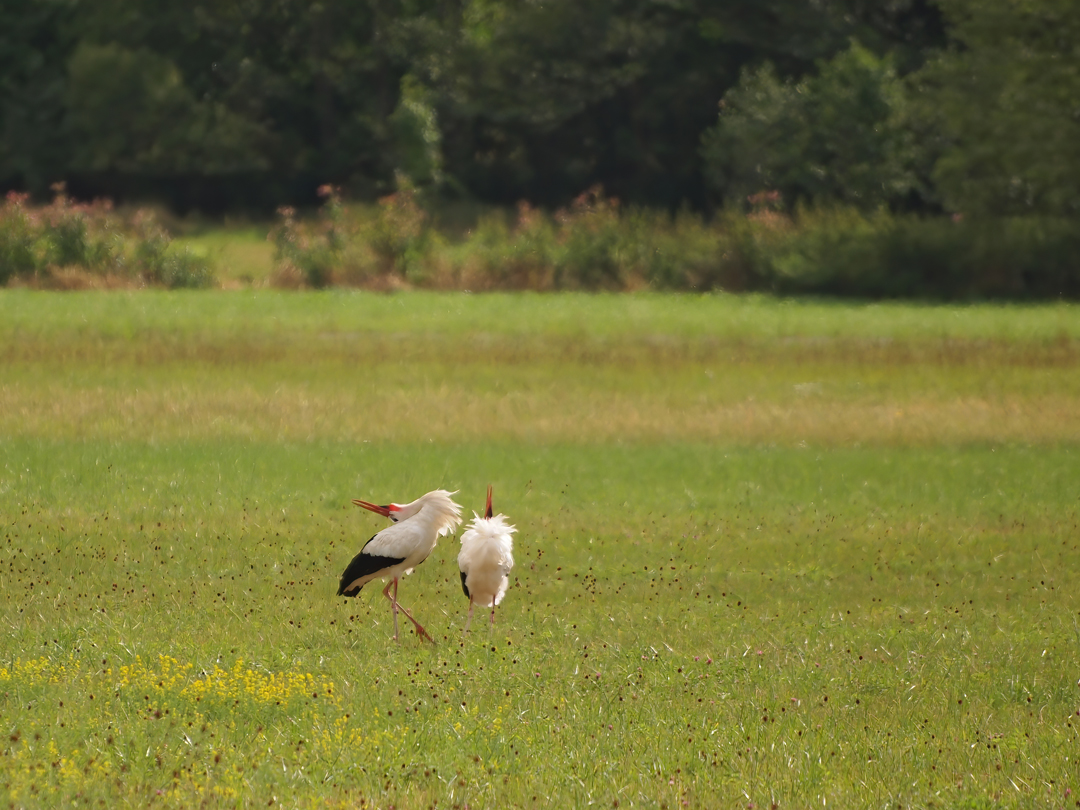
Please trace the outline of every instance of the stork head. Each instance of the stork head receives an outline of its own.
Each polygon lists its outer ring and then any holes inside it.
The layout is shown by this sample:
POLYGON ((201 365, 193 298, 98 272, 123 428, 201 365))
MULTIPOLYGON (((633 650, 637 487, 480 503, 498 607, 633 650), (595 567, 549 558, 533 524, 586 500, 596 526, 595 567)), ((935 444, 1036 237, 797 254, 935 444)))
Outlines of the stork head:
POLYGON ((411 518, 427 508, 425 515, 432 521, 440 535, 453 531, 461 521, 460 515, 461 507, 451 500, 452 493, 445 490, 435 490, 424 495, 412 502, 405 504, 393 503, 381 506, 357 499, 351 501, 356 505, 386 517, 395 523, 411 518))
POLYGON ((491 518, 493 514, 492 503, 492 487, 490 484, 487 490, 486 506, 485 511, 485 518, 491 518))
POLYGON ((406 508, 401 505, 393 503, 386 505, 378 505, 357 499, 353 499, 352 503, 363 508, 381 515, 388 518, 395 523, 412 515, 415 511, 404 514, 403 512, 406 508))

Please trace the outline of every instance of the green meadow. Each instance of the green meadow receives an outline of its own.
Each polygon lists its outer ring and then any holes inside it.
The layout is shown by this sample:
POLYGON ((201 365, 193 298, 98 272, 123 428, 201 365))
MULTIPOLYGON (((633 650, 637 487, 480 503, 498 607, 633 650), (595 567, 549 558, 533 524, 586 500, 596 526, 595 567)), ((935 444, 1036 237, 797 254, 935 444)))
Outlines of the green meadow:
POLYGON ((586 807, 1078 807, 1080 790, 1080 307, 860 304, 723 296, 218 291, 45 293, 6 289, 0 302, 0 804, 12 807, 586 807), (499 510, 518 526, 512 584, 491 629, 479 612, 468 635, 453 536, 400 585, 399 598, 437 640, 393 639, 390 609, 373 583, 354 601, 334 596, 340 571, 385 521, 349 501, 404 502, 443 486, 472 514, 491 483, 499 510))

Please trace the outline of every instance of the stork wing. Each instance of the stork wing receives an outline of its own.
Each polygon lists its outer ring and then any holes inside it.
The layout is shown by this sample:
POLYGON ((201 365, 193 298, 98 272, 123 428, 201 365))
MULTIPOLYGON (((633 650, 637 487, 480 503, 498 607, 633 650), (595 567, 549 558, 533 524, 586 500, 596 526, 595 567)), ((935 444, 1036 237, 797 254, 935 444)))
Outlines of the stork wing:
POLYGON ((399 563, 403 562, 405 558, 396 558, 369 554, 362 550, 353 559, 342 574, 339 584, 338 595, 356 596, 364 584, 384 570, 399 563))
POLYGON ((433 547, 435 538, 426 536, 423 526, 409 520, 405 520, 400 523, 387 527, 372 537, 363 547, 362 552, 374 556, 405 559, 416 552, 422 550, 429 553, 430 549, 425 547, 430 543, 433 547))

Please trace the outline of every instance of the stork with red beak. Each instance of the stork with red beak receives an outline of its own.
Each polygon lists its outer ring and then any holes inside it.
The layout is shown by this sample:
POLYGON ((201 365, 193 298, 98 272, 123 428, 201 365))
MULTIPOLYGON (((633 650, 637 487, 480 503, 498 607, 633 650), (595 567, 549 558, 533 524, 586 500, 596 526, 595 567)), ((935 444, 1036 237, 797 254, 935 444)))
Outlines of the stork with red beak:
POLYGON ((463 590, 470 601, 468 617, 464 631, 468 631, 475 603, 491 607, 490 624, 494 624, 495 606, 502 601, 509 583, 508 576, 514 564, 512 553, 512 535, 517 529, 501 514, 492 517, 492 489, 489 485, 484 518, 474 513, 474 519, 467 530, 461 535, 461 549, 458 556, 458 562, 463 590))
POLYGON ((398 639, 398 614, 399 609, 413 623, 419 635, 433 642, 430 635, 397 600, 398 579, 408 574, 428 557, 440 537, 454 532, 461 522, 461 507, 450 498, 453 493, 444 490, 434 490, 407 504, 390 504, 381 506, 354 499, 353 504, 389 518, 395 523, 374 535, 353 559, 340 577, 338 596, 356 597, 363 586, 373 579, 381 578, 389 580, 382 593, 390 600, 394 619, 394 640, 398 639))

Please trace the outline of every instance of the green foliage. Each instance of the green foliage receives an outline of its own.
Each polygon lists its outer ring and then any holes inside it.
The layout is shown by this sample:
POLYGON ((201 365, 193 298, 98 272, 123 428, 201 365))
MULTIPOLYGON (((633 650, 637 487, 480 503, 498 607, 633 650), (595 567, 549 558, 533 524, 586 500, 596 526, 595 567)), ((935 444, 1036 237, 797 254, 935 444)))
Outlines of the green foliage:
POLYGON ((63 186, 55 186, 56 194, 52 204, 41 211, 41 237, 44 247, 43 261, 47 266, 64 267, 77 266, 92 270, 102 270, 118 262, 119 241, 109 203, 101 201, 90 204, 74 204, 65 194, 63 186))
POLYGON ((901 86, 888 59, 880 59, 854 42, 849 49, 820 64, 818 74, 797 82, 780 80, 771 64, 744 72, 739 84, 724 96, 719 123, 702 138, 705 177, 730 204, 739 204, 758 191, 779 190, 789 203, 836 201, 869 210, 904 197, 914 186, 912 155, 908 137, 901 124, 905 102, 901 86))
POLYGON ((406 178, 412 187, 428 187, 437 188, 443 181, 443 158, 441 150, 441 135, 436 112, 431 102, 431 93, 411 74, 402 78, 400 101, 398 106, 390 117, 389 122, 394 134, 394 145, 398 162, 397 171, 406 178))
POLYGON ((406 285, 442 289, 629 290, 643 288, 681 290, 757 290, 849 296, 960 299, 984 297, 1080 297, 1080 231, 1072 221, 1054 218, 968 219, 926 218, 833 205, 799 206, 794 214, 786 214, 780 192, 752 194, 750 213, 728 210, 711 222, 685 209, 675 216, 619 204, 595 188, 551 216, 522 203, 513 222, 502 211, 486 215, 459 240, 439 232, 408 186, 375 207, 346 206, 333 194, 317 219, 301 221, 288 209, 274 235, 277 246, 277 282, 285 286, 351 285, 382 288, 406 285))
POLYGON ((52 183, 64 180, 72 143, 65 124, 66 63, 78 40, 79 28, 71 24, 75 4, 67 0, 6 0, 0 7, 0 190, 12 189, 45 195, 52 183))
POLYGON ((617 201, 594 189, 578 197, 570 206, 550 216, 522 202, 512 225, 502 212, 486 215, 456 244, 436 229, 418 201, 416 192, 405 183, 401 190, 380 200, 377 207, 345 206, 333 195, 317 218, 308 222, 299 221, 291 209, 282 210, 283 220, 273 233, 277 249, 277 281, 287 287, 297 278, 311 288, 334 284, 383 287, 407 284, 437 288, 557 290, 561 289, 624 290, 650 285, 660 289, 708 289, 740 282, 725 275, 719 255, 725 238, 698 215, 683 210, 677 217, 635 208, 624 211, 617 201))
POLYGON ((764 189, 798 188, 794 179, 787 176, 790 171, 800 171, 803 162, 800 133, 807 127, 798 98, 798 90, 792 83, 781 81, 771 63, 754 70, 745 70, 738 85, 727 93, 721 103, 720 122, 703 136, 702 149, 705 175, 714 189, 719 190, 733 205, 764 189))
POLYGON ((115 175, 89 174, 88 182, 107 183, 110 177, 147 180, 166 187, 171 179, 213 178, 205 186, 212 192, 239 183, 256 184, 274 197, 270 210, 325 181, 351 182, 367 192, 392 181, 394 146, 389 119, 398 103, 400 81, 406 70, 404 30, 419 10, 400 4, 311 3, 292 0, 266 5, 227 0, 199 8, 174 0, 148 5, 134 0, 104 0, 100 3, 78 5, 81 44, 71 60, 67 98, 73 125, 82 140, 75 157, 83 174, 107 166, 115 175))
POLYGON ((282 221, 269 233, 276 249, 275 258, 279 280, 298 274, 297 280, 318 290, 330 283, 335 265, 340 263, 341 244, 340 231, 341 226, 340 201, 334 192, 321 213, 318 222, 302 223, 297 218, 295 209, 286 206, 278 210, 282 221))
POLYGON ((5 283, 11 278, 28 275, 34 271, 36 264, 34 251, 36 239, 34 224, 25 206, 26 196, 10 192, 0 208, 0 284, 5 283))
MULTIPOLYGON (((321 185, 332 184, 365 205, 323 211, 321 225, 291 221, 278 232, 279 283, 319 287, 337 284, 614 289, 804 288, 906 295, 1039 294, 1071 290, 1066 220, 1080 216, 1078 19, 1069 0, 941 1, 655 0, 422 0, 380 3, 224 0, 202 5, 173 0, 11 0, 0 7, 0 186, 44 199, 51 182, 65 179, 79 201, 107 195, 126 204, 151 197, 179 209, 273 211, 283 205, 310 209, 321 185), (468 206, 530 204, 528 218, 489 216, 465 240, 446 236, 425 218, 439 201, 468 206), (880 210, 962 213, 964 224, 888 222, 880 210), (791 226, 758 218, 751 197, 779 191, 774 213, 797 214, 791 226), (1000 225, 974 223, 973 218, 1025 218, 1000 225), (686 211, 721 211, 710 224, 686 211), (846 269, 824 267, 831 252, 846 269), (750 209, 746 222, 730 212, 750 209)), ((29 252, 55 269, 109 265, 118 251, 74 205, 29 252)), ((161 251, 157 267, 140 270, 160 283, 203 283, 196 257, 161 251)), ((6 223, 7 277, 26 274, 27 252, 15 220, 6 223)))
POLYGON ((68 107, 69 123, 77 149, 72 161, 73 169, 98 172, 113 171, 167 174, 213 174, 265 168, 258 151, 259 128, 218 104, 197 101, 176 66, 168 59, 145 49, 129 50, 117 44, 98 45, 82 43, 69 62, 68 107))
POLYGON ((428 225, 428 216, 419 203, 416 190, 400 176, 398 191, 379 200, 374 219, 361 225, 360 234, 374 253, 383 273, 397 274, 410 279, 418 279, 423 273, 421 265, 433 235, 428 225))
POLYGON ((919 73, 921 92, 919 111, 926 127, 939 133, 943 151, 933 174, 951 210, 984 215, 1043 215, 1076 217, 1080 212, 1080 117, 1076 112, 1076 100, 1080 95, 1080 63, 1076 43, 1080 41, 1080 16, 1071 0, 1039 0, 1033 2, 949 0, 943 3, 954 44, 919 73))
POLYGON ((214 286, 216 280, 212 269, 206 258, 188 249, 181 249, 170 253, 164 266, 153 281, 160 279, 160 283, 168 289, 195 288, 206 288, 214 286))
POLYGON ((1042 219, 972 220, 921 219, 914 216, 891 217, 882 212, 866 217, 848 209, 802 211, 792 231, 768 261, 769 270, 762 270, 777 291, 896 297, 972 298, 1075 297, 1080 294, 1080 230, 1070 221, 1042 219))
POLYGON ((423 280, 423 263, 431 242, 437 238, 427 226, 427 215, 416 199, 417 191, 400 175, 401 190, 381 199, 374 210, 360 206, 350 209, 343 205, 339 190, 327 185, 319 190, 326 201, 316 218, 306 221, 298 219, 293 208, 280 209, 281 222, 270 233, 275 245, 275 282, 284 286, 301 285, 316 288, 337 284, 363 284, 391 280, 398 282, 423 280))
POLYGON ((211 286, 215 280, 208 260, 192 251, 172 249, 170 238, 149 210, 139 210, 128 223, 115 213, 107 200, 81 205, 68 198, 62 184, 54 187, 54 201, 46 206, 29 206, 26 195, 10 194, 0 209, 0 283, 15 281, 49 287, 95 286, 100 283, 116 286, 147 284, 170 288, 211 286))
POLYGON ((561 254, 555 263, 553 283, 557 289, 578 286, 588 289, 622 289, 628 280, 623 277, 627 257, 624 253, 625 240, 617 208, 617 201, 606 200, 597 189, 576 199, 569 210, 557 212, 556 216, 561 238, 561 254))
POLYGON ((477 0, 368 3, 222 0, 211 4, 134 0, 11 0, 0 7, 0 186, 44 197, 51 182, 66 180, 79 198, 161 199, 179 208, 274 210, 282 204, 311 205, 318 185, 331 182, 359 199, 374 200, 392 190, 399 172, 416 187, 491 203, 564 206, 597 183, 626 202, 675 210, 684 202, 704 211, 717 196, 730 206, 761 190, 781 190, 786 202, 932 210, 941 203, 967 214, 1076 216, 1078 167, 1076 23, 1070 0, 893 2, 761 0, 655 2, 651 0, 477 0), (916 111, 906 100, 900 78, 915 71, 916 111))
POLYGON ((1046 218, 950 219, 888 214, 884 209, 868 214, 849 207, 801 207, 792 218, 773 211, 759 194, 754 198, 759 208, 748 216, 729 214, 724 219, 732 243, 727 259, 743 268, 756 287, 789 294, 810 293, 847 296, 959 299, 982 298, 1074 298, 1080 294, 1080 230, 1072 220, 1046 218))
POLYGON ((818 61, 843 50, 851 36, 872 43, 880 54, 898 47, 906 64, 921 64, 923 50, 933 41, 924 24, 936 18, 936 10, 901 0, 886 7, 858 2, 803 3, 789 0, 661 3, 644 0, 559 0, 541 3, 474 0, 427 29, 422 73, 437 94, 448 172, 481 198, 510 204, 522 198, 549 206, 561 205, 598 183, 627 202, 673 208, 688 200, 699 206, 705 202, 699 146, 702 133, 715 123, 716 104, 747 66, 770 60, 786 75, 804 75, 818 61))
POLYGON ((150 211, 142 211, 135 215, 134 227, 136 234, 132 259, 141 276, 147 283, 169 289, 192 288, 204 288, 214 285, 214 276, 208 261, 188 248, 176 249, 171 244, 171 239, 150 211))
POLYGON ((551 285, 552 270, 558 248, 557 236, 554 224, 549 217, 526 203, 519 203, 515 223, 508 223, 506 213, 499 211, 485 215, 470 232, 465 245, 455 252, 453 260, 456 265, 462 285, 468 289, 548 289, 551 285))

